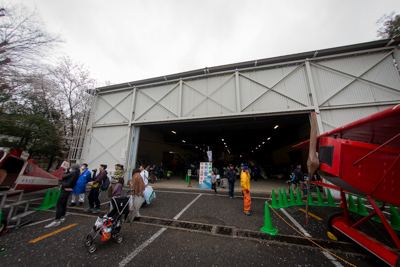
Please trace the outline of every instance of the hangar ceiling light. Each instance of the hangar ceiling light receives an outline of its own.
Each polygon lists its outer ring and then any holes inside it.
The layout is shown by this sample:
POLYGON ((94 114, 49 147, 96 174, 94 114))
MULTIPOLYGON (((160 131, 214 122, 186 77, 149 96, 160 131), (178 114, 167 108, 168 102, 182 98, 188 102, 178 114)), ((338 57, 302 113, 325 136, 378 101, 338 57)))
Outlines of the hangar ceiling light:
POLYGON ((170 131, 174 134, 176 134, 176 132, 174 131, 170 131))
POLYGON ((277 129, 279 126, 280 125, 275 125, 274 129, 277 129))

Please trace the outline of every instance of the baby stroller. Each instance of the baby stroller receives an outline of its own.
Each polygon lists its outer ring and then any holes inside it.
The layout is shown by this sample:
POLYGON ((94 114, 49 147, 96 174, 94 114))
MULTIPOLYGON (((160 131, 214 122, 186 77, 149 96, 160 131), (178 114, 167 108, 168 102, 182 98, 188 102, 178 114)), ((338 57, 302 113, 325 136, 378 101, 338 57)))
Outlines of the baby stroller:
POLYGON ((97 219, 91 231, 87 236, 85 244, 88 248, 89 253, 94 253, 97 248, 93 243, 97 236, 101 236, 101 241, 104 242, 110 240, 111 238, 115 240, 115 242, 120 243, 122 242, 122 237, 120 233, 123 221, 122 219, 122 215, 125 215, 125 220, 129 213, 129 197, 126 196, 124 197, 111 198, 112 210, 108 214, 100 215, 97 219))

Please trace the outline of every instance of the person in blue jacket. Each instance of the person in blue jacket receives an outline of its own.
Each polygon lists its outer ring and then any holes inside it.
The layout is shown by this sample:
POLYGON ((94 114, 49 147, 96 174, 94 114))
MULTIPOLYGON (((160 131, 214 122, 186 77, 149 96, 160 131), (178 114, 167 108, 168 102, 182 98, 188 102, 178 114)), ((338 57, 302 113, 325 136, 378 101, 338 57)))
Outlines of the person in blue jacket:
POLYGON ((76 204, 76 196, 79 195, 79 206, 82 206, 84 201, 85 195, 85 191, 87 183, 90 181, 91 177, 91 173, 88 169, 88 164, 84 163, 83 163, 80 169, 80 175, 75 187, 73 188, 70 207, 71 206, 75 206, 76 204))

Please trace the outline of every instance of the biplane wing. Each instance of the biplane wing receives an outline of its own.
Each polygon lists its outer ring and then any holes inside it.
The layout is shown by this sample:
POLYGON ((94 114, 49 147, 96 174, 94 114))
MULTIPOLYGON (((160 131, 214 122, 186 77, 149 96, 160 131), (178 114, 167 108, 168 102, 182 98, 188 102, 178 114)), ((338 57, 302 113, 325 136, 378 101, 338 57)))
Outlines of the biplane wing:
MULTIPOLYGON (((323 134, 318 136, 318 142, 323 137, 329 137, 352 140, 361 142, 381 145, 400 133, 400 104, 393 107, 374 114, 323 134)), ((400 148, 400 138, 397 138, 388 144, 387 146, 396 148, 400 148)), ((293 147, 309 150, 309 140, 308 140, 293 147)))
MULTIPOLYGON (((328 181, 341 188, 359 195, 367 195, 393 205, 400 206, 400 175, 400 104, 392 107, 318 136, 317 139, 317 146, 318 156, 320 163, 320 172, 328 181)), ((296 148, 309 149, 309 140, 294 146, 296 148)))

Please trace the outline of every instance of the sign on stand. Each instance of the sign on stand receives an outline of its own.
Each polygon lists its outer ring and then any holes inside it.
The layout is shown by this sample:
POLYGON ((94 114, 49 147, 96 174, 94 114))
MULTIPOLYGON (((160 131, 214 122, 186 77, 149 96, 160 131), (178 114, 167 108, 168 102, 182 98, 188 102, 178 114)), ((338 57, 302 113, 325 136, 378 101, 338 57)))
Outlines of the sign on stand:
POLYGON ((212 163, 210 162, 201 162, 200 165, 199 185, 199 188, 204 189, 211 189, 211 181, 212 163))

